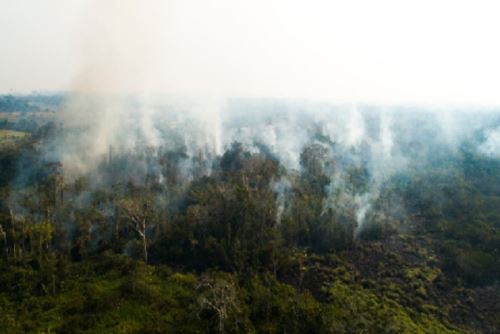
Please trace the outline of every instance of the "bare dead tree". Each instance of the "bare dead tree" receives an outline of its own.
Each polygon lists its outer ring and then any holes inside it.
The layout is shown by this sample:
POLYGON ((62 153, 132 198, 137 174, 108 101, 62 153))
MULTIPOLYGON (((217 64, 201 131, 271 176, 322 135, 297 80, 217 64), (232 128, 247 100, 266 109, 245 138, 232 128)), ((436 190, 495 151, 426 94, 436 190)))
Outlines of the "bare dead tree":
POLYGON ((5 256, 7 256, 8 252, 7 235, 3 228, 3 227, 0 223, 0 237, 3 243, 4 251, 5 256))
POLYGON ((141 240, 143 251, 143 258, 146 263, 148 262, 148 245, 147 230, 149 226, 152 215, 152 198, 146 194, 142 194, 133 198, 123 199, 119 201, 119 207, 121 211, 129 221, 130 225, 139 236, 141 240))
POLYGON ((200 291, 200 297, 197 299, 200 306, 200 311, 208 310, 215 313, 218 323, 218 329, 219 333, 225 333, 225 326, 231 314, 237 313, 240 309, 238 303, 235 284, 232 280, 228 280, 219 278, 214 278, 207 276, 203 276, 200 280, 197 286, 197 290, 200 291))

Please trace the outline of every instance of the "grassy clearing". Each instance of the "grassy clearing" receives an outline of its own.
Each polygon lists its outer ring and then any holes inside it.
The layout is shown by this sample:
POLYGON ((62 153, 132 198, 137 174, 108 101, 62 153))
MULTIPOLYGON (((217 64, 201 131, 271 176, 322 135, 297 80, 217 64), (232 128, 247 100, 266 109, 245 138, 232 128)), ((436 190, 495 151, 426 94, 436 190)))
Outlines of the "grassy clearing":
POLYGON ((4 140, 21 139, 30 136, 30 134, 26 132, 11 130, 0 129, 0 140, 4 140))
POLYGON ((18 143, 25 139, 30 138, 31 134, 27 132, 16 131, 12 130, 0 129, 0 149, 6 149, 15 147, 18 143))
POLYGON ((18 112, 0 112, 0 121, 4 120, 11 121, 15 121, 20 115, 20 113, 18 112))
POLYGON ((0 121, 4 121, 13 122, 23 117, 27 118, 46 119, 50 119, 55 117, 56 113, 56 112, 51 110, 47 110, 47 111, 25 112, 27 113, 13 112, 0 112, 0 121))

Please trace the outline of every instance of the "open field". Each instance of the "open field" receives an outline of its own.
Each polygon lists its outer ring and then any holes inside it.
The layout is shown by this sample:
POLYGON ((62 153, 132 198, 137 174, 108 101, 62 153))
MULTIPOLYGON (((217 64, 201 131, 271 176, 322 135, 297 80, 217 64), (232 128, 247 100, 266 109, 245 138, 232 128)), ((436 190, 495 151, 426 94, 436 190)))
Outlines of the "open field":
POLYGON ((0 121, 5 120, 10 121, 14 121, 22 117, 31 118, 38 118, 49 119, 54 117, 56 112, 52 111, 38 111, 36 112, 28 112, 24 113, 18 112, 0 112, 0 121))
POLYGON ((5 120, 10 121, 14 121, 19 117, 20 113, 21 112, 0 112, 0 121, 5 120))
POLYGON ((10 130, 6 130, 2 129, 1 131, 0 129, 0 140, 4 140, 21 139, 25 137, 30 135, 29 133, 18 131, 10 130))
POLYGON ((31 134, 26 132, 17 131, 11 130, 0 129, 0 149, 5 149, 10 147, 14 147, 18 142, 31 136, 31 134))

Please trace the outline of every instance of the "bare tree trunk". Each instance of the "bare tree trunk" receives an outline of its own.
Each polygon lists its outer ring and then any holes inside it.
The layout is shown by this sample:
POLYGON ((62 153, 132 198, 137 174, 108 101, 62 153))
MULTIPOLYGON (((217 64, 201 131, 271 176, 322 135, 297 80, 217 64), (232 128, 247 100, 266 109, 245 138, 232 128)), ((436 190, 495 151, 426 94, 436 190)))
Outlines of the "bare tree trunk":
POLYGON ((15 262, 16 259, 16 238, 14 237, 15 231, 15 220, 14 215, 12 209, 9 208, 10 217, 11 221, 11 228, 12 242, 13 247, 12 248, 13 258, 15 262))
POLYGON ((120 205, 123 211, 128 218, 131 224, 131 226, 139 236, 141 240, 142 244, 143 252, 143 258, 146 263, 148 262, 147 235, 147 221, 150 208, 149 202, 145 199, 143 203, 139 203, 129 200, 123 200, 120 205))
POLYGON ((143 250, 144 260, 146 264, 148 262, 148 258, 147 241, 145 235, 144 234, 142 238, 143 246, 143 250))
POLYGON ((138 224, 137 225, 137 231, 139 234, 140 235, 143 247, 143 257, 146 264, 148 261, 147 239, 146 236, 146 222, 147 221, 143 220, 138 224))
POLYGON ((3 229, 2 225, 0 225, 0 236, 2 237, 3 243, 4 253, 5 257, 8 257, 8 251, 7 236, 4 230, 3 229))
POLYGON ((119 222, 119 216, 117 208, 115 206, 113 218, 114 220, 114 236, 117 241, 119 238, 120 233, 119 232, 120 227, 119 222))

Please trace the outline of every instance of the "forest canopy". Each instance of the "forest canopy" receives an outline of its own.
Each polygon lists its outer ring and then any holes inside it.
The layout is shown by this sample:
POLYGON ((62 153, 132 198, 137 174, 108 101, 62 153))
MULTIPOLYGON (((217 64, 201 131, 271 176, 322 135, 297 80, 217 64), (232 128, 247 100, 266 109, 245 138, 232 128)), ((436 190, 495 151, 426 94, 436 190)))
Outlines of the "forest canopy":
POLYGON ((7 109, 1 131, 19 131, 27 135, 1 138, 10 142, 0 148, 0 322, 7 333, 41 332, 78 333, 252 332, 259 333, 430 333, 497 332, 500 291, 500 147, 495 139, 500 131, 500 115, 494 112, 440 111, 399 107, 358 106, 354 109, 342 106, 278 100, 231 100, 218 112, 204 118, 181 103, 148 103, 128 97, 111 105, 101 97, 60 102, 58 98, 1 96, 0 105, 7 109), (42 102, 51 110, 47 115, 37 106, 42 102), (34 117, 18 114, 26 109, 34 112, 34 117), (104 104, 113 111, 97 113, 104 104))

